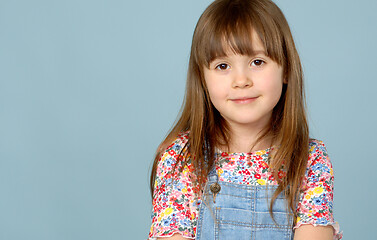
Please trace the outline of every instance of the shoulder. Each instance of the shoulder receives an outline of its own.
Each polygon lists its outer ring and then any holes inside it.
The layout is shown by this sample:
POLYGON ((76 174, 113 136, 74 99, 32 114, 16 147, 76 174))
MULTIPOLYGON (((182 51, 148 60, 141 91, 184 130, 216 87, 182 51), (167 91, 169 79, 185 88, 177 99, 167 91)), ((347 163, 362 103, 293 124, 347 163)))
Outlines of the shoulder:
POLYGON ((160 160, 161 163, 161 160, 165 160, 169 159, 175 162, 177 161, 178 156, 184 154, 187 150, 186 146, 188 142, 188 132, 182 132, 178 134, 178 135, 173 141, 169 143, 169 145, 162 150, 160 160))
POLYGON ((166 149, 165 152, 167 151, 171 151, 178 152, 183 150, 188 142, 188 132, 182 132, 178 134, 178 135, 171 143, 166 149))
POLYGON ((313 166, 317 166, 317 167, 321 166, 325 166, 328 168, 332 168, 332 166, 325 144, 320 140, 314 139, 310 139, 309 144, 309 152, 307 168, 313 168, 313 166))
POLYGON ((310 139, 309 142, 309 156, 313 156, 312 157, 319 155, 327 155, 327 150, 325 144, 324 145, 323 141, 315 139, 310 139))
POLYGON ((329 187, 328 191, 332 191, 333 182, 334 180, 333 169, 331 161, 327 152, 326 146, 321 140, 311 139, 309 143, 309 153, 307 166, 305 175, 304 180, 303 189, 307 188, 314 184, 315 185, 319 183, 324 184, 329 187))
POLYGON ((168 146, 163 149, 160 155, 157 166, 157 176, 161 177, 169 173, 173 170, 174 170, 177 164, 181 164, 179 160, 186 156, 187 156, 187 148, 186 146, 188 142, 188 132, 182 132, 171 142, 170 142, 168 146))

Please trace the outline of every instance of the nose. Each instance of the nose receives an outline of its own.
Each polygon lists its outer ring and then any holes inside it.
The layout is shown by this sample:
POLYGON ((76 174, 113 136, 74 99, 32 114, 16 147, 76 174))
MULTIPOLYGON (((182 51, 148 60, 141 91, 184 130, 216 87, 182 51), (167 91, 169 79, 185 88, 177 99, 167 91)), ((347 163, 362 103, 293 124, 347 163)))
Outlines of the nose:
POLYGON ((252 86, 253 84, 252 80, 250 75, 247 74, 247 70, 237 70, 239 71, 235 71, 234 73, 232 85, 233 88, 247 88, 252 86))

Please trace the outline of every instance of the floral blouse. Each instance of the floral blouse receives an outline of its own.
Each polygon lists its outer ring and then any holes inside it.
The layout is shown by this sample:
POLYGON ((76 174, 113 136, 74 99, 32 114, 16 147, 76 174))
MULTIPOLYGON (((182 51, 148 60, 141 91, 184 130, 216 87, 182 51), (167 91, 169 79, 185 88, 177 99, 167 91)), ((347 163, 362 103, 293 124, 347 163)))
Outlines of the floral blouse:
MULTIPOLYGON (((178 173, 178 170, 172 173, 179 153, 188 140, 187 132, 179 136, 165 151, 158 163, 155 183, 153 203, 152 223, 148 239, 152 240, 158 237, 169 237, 176 233, 181 234, 184 238, 195 239, 200 201, 198 198, 198 189, 192 186, 193 170, 190 162, 184 167, 182 173, 178 173)), ((339 227, 333 218, 333 183, 334 177, 331 163, 328 157, 326 149, 322 141, 315 140, 311 140, 309 144, 310 149, 307 167, 305 177, 303 180, 302 187, 297 209, 298 220, 294 228, 307 224, 325 226, 330 225, 334 227, 334 239, 341 239, 343 234, 339 232, 339 227)), ((269 170, 269 166, 267 163, 268 155, 272 148, 251 153, 219 153, 216 166, 220 181, 243 184, 254 185, 278 185, 276 181, 269 170)), ((285 171, 280 171, 277 176, 282 179, 285 175, 285 171)), ((176 169, 181 169, 179 164, 176 169)))

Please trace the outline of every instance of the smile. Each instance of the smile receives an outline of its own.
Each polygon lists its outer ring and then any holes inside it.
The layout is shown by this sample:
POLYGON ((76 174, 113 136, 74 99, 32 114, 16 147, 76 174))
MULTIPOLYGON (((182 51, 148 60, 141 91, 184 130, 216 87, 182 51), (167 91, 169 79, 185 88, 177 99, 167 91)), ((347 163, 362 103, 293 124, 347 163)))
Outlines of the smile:
POLYGON ((250 103, 256 100, 259 97, 245 97, 247 98, 243 98, 229 99, 233 102, 239 104, 245 104, 250 103))

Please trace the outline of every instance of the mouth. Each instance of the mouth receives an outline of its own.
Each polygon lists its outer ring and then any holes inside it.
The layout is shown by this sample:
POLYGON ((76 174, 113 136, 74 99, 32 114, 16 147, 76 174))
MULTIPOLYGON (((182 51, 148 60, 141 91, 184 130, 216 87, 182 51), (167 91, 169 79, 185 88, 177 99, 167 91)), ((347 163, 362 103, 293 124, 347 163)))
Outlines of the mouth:
POLYGON ((245 104, 250 103, 255 101, 258 97, 242 97, 244 98, 239 98, 229 99, 233 102, 239 104, 245 104))

